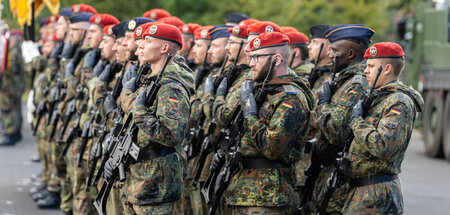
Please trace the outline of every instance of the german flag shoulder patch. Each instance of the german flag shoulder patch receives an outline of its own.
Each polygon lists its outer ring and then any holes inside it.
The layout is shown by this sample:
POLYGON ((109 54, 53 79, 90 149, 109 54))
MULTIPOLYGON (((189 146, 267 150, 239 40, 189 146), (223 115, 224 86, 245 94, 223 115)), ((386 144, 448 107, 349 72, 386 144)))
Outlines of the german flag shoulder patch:
POLYGON ((401 111, 395 108, 392 108, 390 112, 396 114, 396 115, 400 115, 401 113, 401 111))
POLYGON ((349 94, 356 94, 358 92, 354 89, 353 89, 349 91, 349 94))
POLYGON ((178 99, 171 97, 169 97, 169 101, 173 102, 178 103, 178 99))
POLYGON ((293 105, 286 102, 283 102, 282 105, 283 106, 291 109, 292 107, 293 109, 293 105))

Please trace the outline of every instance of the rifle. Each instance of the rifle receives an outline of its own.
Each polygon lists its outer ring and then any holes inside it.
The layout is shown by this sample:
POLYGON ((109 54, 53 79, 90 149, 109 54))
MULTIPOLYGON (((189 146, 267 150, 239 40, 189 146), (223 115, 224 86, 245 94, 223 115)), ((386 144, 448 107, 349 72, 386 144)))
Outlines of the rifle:
POLYGON ((57 126, 57 124, 60 118, 59 109, 59 108, 57 105, 63 96, 61 94, 61 89, 63 86, 62 80, 61 80, 60 76, 57 76, 56 79, 57 80, 55 97, 53 99, 53 108, 57 106, 56 110, 53 110, 50 119, 50 124, 52 125, 52 129, 50 133, 50 135, 48 139, 49 142, 52 141, 56 132, 57 126))
POLYGON ((318 78, 318 76, 317 72, 319 59, 322 52, 323 51, 324 43, 321 43, 319 51, 314 63, 314 67, 311 71, 309 76, 308 77, 308 81, 310 84, 311 89, 314 85, 318 78))
POLYGON ((208 51, 210 47, 210 44, 208 44, 204 58, 201 67, 197 68, 194 73, 194 75, 195 81, 194 79, 195 89, 197 90, 201 82, 206 74, 206 73, 210 68, 207 63, 208 51))
MULTIPOLYGON (((218 174, 217 173, 222 169, 219 167, 210 171, 210 176, 218 175, 216 177, 211 178, 209 184, 205 183, 205 185, 208 185, 208 190, 202 188, 202 193, 207 201, 207 202, 211 202, 212 192, 211 192, 214 187, 214 197, 209 213, 211 215, 215 213, 220 204, 223 193, 228 187, 231 181, 232 176, 236 173, 239 168, 239 163, 241 158, 240 145, 241 140, 246 131, 243 127, 244 118, 243 115, 243 110, 239 107, 239 111, 232 124, 228 138, 224 139, 229 140, 225 145, 225 150, 217 152, 219 157, 225 158, 225 165, 222 171, 218 174)), ((269 70, 261 87, 259 88, 254 98, 259 108, 265 100, 267 93, 267 86, 271 74, 277 61, 273 59, 269 70)))
POLYGON ((144 63, 139 67, 135 81, 135 86, 138 88, 142 82, 141 80, 143 75, 147 75, 148 73, 151 69, 151 64, 147 63, 144 63))
POLYGON ((192 40, 188 49, 186 53, 183 54, 183 56, 187 62, 187 58, 189 57, 189 53, 190 54, 193 47, 195 43, 195 40, 192 40))
POLYGON ((76 100, 74 99, 68 103, 68 105, 63 122, 63 124, 59 131, 58 138, 57 142, 61 144, 65 142, 64 141, 63 139, 66 131, 71 118, 75 114, 76 110, 76 100))
MULTIPOLYGON (((46 110, 45 103, 44 99, 43 100, 41 100, 37 107, 35 111, 35 116, 37 116, 37 118, 35 126, 33 128, 33 136, 35 136, 37 132, 40 122, 46 110)), ((43 90, 43 92, 44 98, 48 95, 49 91, 47 85, 43 90)))
POLYGON ((106 129, 105 131, 106 127, 107 120, 104 120, 104 121, 100 127, 99 126, 98 134, 99 138, 96 144, 94 145, 95 149, 94 149, 96 153, 94 158, 91 160, 92 164, 87 177, 86 180, 85 190, 90 192, 90 188, 92 184, 92 179, 93 179, 98 160, 101 158, 102 154, 102 146, 101 146, 104 141, 107 134, 106 129))
MULTIPOLYGON (((351 144, 354 138, 354 134, 352 130, 345 140, 343 149, 338 153, 336 158, 335 169, 327 180, 324 197, 319 209, 319 214, 326 214, 326 209, 334 191, 338 188, 341 187, 345 180, 345 173, 350 165, 350 161, 348 159, 348 155, 351 144)), ((383 68, 384 67, 380 66, 377 73, 375 80, 370 88, 368 93, 361 98, 363 100, 362 105, 365 106, 365 111, 371 105, 373 97, 372 94, 377 82, 383 68)), ((364 112, 363 117, 366 116, 364 112)))
MULTIPOLYGON (((81 116, 86 110, 87 109, 87 105, 85 103, 81 108, 81 110, 79 114, 77 116, 75 120, 75 122, 71 128, 69 128, 66 138, 64 141, 65 145, 66 144, 64 148, 59 157, 62 160, 64 158, 68 151, 70 147, 73 140, 74 139, 80 134, 79 127, 81 116)), ((70 118, 68 118, 67 121, 68 123, 70 120, 70 118)), ((73 102, 76 102, 76 100, 73 100, 73 102)))
MULTIPOLYGON (((124 129, 128 128, 124 136, 120 142, 114 146, 112 150, 109 155, 109 159, 111 159, 113 164, 114 170, 118 170, 118 174, 114 172, 110 179, 106 179, 96 198, 94 202, 94 206, 96 207, 98 213, 102 215, 106 215, 106 203, 113 184, 118 176, 119 182, 124 182, 126 179, 125 168, 129 165, 130 157, 137 161, 139 154, 140 150, 136 143, 138 129, 137 125, 133 119, 133 114, 131 111, 128 115, 122 128, 120 133, 123 133, 124 129)), ((162 79, 162 75, 165 69, 173 56, 172 54, 168 54, 160 73, 157 76, 155 80, 150 83, 146 90, 145 107, 152 106, 156 98, 156 94, 161 86, 160 80, 162 79)))
MULTIPOLYGON (((113 91, 112 95, 115 100, 119 97, 122 90, 122 81, 125 74, 125 71, 122 71, 122 73, 117 80, 115 85, 113 91)), ((111 71, 112 71, 116 70, 113 68, 120 68, 120 70, 124 70, 125 67, 121 64, 115 61, 111 67, 111 71)), ((127 62, 126 61, 124 65, 126 65, 127 62)))
POLYGON ((81 138, 82 144, 81 142, 81 147, 77 155, 77 167, 82 167, 83 159, 83 155, 86 149, 87 143, 89 140, 93 135, 93 127, 92 125, 95 118, 100 114, 98 110, 96 111, 94 106, 91 107, 91 108, 89 121, 83 125, 83 129, 81 133, 81 138))
POLYGON ((293 53, 291 57, 291 60, 289 64, 289 68, 293 69, 292 68, 292 65, 295 58, 296 52, 297 51, 293 51, 293 53))

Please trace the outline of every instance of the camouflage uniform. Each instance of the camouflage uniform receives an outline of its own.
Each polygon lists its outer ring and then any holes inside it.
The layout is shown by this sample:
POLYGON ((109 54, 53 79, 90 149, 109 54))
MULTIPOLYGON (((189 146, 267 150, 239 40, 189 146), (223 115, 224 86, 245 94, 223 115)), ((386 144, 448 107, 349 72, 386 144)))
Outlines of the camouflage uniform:
POLYGON ((299 76, 300 76, 304 77, 308 75, 313 67, 314 67, 314 64, 307 62, 309 61, 305 61, 303 62, 295 68, 293 68, 293 71, 299 76))
POLYGON ((137 145, 139 146, 141 153, 147 150, 159 150, 166 149, 173 150, 177 153, 168 153, 167 155, 136 163, 130 165, 126 172, 127 178, 124 188, 123 206, 126 214, 172 214, 173 208, 173 203, 180 198, 182 190, 182 172, 181 165, 182 159, 179 155, 184 153, 181 147, 181 143, 188 129, 188 117, 190 108, 189 101, 190 95, 193 91, 193 79, 192 74, 175 63, 171 63, 166 68, 161 78, 162 87, 158 90, 154 104, 150 107, 145 107, 142 105, 134 106, 133 104, 135 99, 140 92, 146 89, 151 79, 155 78, 155 74, 146 75, 143 79, 144 86, 140 87, 134 93, 127 89, 123 90, 121 94, 122 108, 126 113, 132 112, 134 120, 139 129, 137 137, 137 145))
POLYGON ((237 173, 232 177, 230 185, 225 193, 227 205, 236 213, 243 211, 260 211, 268 214, 271 210, 286 214, 291 214, 293 209, 299 202, 298 196, 294 190, 295 181, 293 164, 301 158, 304 148, 304 144, 308 129, 309 113, 314 105, 314 98, 306 83, 294 75, 288 74, 275 78, 269 82, 265 101, 260 108, 258 116, 251 116, 245 119, 244 124, 245 133, 241 140, 240 152, 242 153, 241 163, 245 164, 246 159, 264 158, 279 162, 290 167, 277 168, 239 169, 237 173))
MULTIPOLYGON (((379 88, 374 91, 375 98, 365 117, 357 117, 349 124, 355 135, 355 137, 350 148, 348 157, 351 163, 348 175, 351 178, 356 178, 373 175, 380 174, 396 175, 400 173, 401 164, 403 160, 410 138, 413 128, 414 119, 417 111, 422 111, 424 105, 422 98, 418 92, 398 81, 393 81, 379 88), (387 94, 382 94, 382 92, 390 92, 387 94), (375 96, 381 92, 380 96, 375 96)), ((400 180, 395 178, 395 180, 363 186, 359 186, 351 187, 343 212, 346 214, 404 214, 403 201, 400 180)))
POLYGON ((7 62, 8 62, 6 71, 4 73, 0 73, 0 103, 1 121, 3 125, 4 133, 5 135, 9 135, 20 134, 21 127, 22 123, 21 106, 21 97, 24 90, 24 72, 22 56, 20 47, 20 43, 9 49, 7 62))
MULTIPOLYGON (((326 181, 334 169, 334 163, 337 152, 342 151, 344 142, 351 130, 348 126, 352 109, 358 100, 364 93, 364 91, 367 86, 367 80, 362 74, 365 68, 365 61, 351 64, 341 71, 339 73, 334 80, 337 82, 336 92, 332 95, 330 104, 325 103, 318 106, 315 113, 316 122, 319 132, 315 148, 315 151, 318 155, 324 166, 321 171, 316 182, 313 198, 316 208, 320 206, 322 198, 325 192, 326 181)), ((348 189, 348 182, 341 187, 336 189, 333 194, 326 210, 327 213, 341 213, 342 208, 346 198, 348 189)))

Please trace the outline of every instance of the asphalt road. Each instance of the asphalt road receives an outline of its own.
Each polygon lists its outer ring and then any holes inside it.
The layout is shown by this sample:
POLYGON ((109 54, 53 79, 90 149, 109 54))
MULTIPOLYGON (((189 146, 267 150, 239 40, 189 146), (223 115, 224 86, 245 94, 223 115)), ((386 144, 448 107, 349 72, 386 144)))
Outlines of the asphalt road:
MULTIPOLYGON (((405 214, 419 215, 428 214, 436 215, 445 214, 450 214, 450 177, 450 163, 440 159, 432 159, 425 157, 422 143, 419 132, 415 132, 412 137, 403 165, 400 177, 403 187, 405 206, 405 214)), ((31 175, 40 172, 40 164, 30 162, 30 156, 37 154, 37 147, 28 125, 24 125, 22 141, 16 145, 11 147, 0 147, 0 215, 26 215, 30 214, 35 215, 51 215, 61 213, 57 210, 39 210, 31 199, 28 192, 33 183, 31 179, 31 175)))

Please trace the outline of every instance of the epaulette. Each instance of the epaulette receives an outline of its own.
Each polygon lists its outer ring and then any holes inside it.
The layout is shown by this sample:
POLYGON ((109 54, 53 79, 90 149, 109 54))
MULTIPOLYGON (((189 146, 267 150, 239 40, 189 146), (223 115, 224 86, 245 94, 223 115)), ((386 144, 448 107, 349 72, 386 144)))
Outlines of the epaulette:
POLYGON ((360 84, 363 84, 365 77, 364 77, 361 75, 354 75, 353 80, 352 84, 353 83, 360 84))
POLYGON ((291 85, 283 85, 283 89, 284 89, 286 95, 296 95, 297 93, 295 91, 294 87, 291 85))

